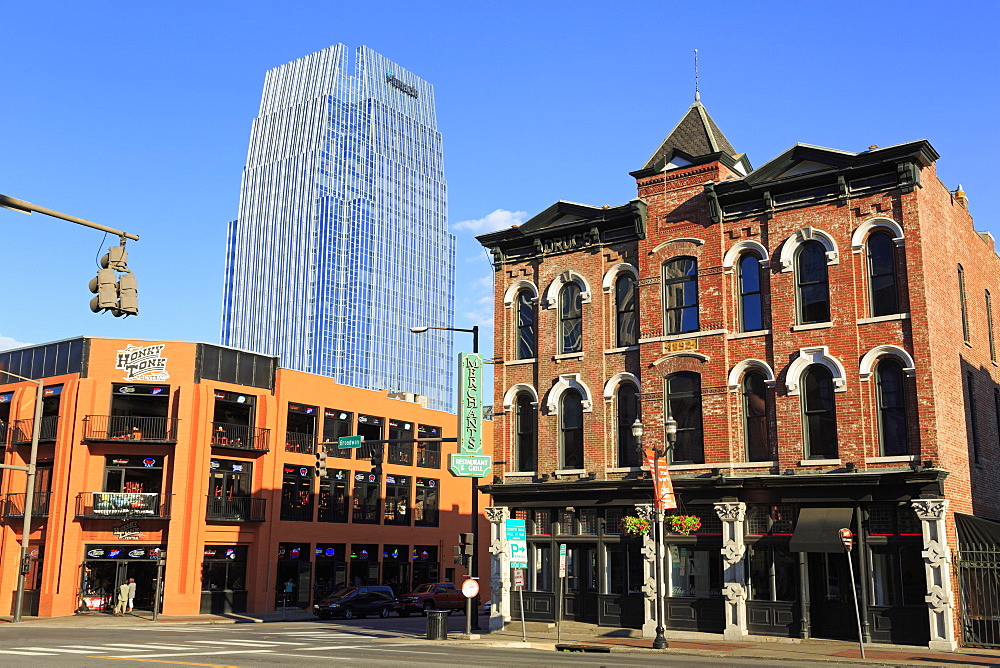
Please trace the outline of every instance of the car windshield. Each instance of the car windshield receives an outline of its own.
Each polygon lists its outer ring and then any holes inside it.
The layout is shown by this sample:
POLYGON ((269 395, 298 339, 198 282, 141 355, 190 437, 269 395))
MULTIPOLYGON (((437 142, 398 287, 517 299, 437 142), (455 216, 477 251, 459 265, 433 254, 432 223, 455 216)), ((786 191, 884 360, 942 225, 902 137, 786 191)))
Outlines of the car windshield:
POLYGON ((432 592, 434 588, 434 584, 423 584, 415 589, 413 593, 425 593, 432 592))
POLYGON ((340 589, 333 592, 324 598, 324 602, 336 599, 341 599, 353 594, 357 591, 357 587, 345 587, 340 589))

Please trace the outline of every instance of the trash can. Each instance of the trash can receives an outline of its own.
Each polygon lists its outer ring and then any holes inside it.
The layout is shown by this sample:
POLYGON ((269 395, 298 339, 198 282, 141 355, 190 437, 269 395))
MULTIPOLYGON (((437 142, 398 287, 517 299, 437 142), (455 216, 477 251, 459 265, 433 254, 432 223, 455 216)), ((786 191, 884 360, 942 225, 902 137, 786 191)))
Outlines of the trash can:
POLYGON ((427 611, 426 638, 430 640, 448 640, 448 611, 434 610, 427 611))

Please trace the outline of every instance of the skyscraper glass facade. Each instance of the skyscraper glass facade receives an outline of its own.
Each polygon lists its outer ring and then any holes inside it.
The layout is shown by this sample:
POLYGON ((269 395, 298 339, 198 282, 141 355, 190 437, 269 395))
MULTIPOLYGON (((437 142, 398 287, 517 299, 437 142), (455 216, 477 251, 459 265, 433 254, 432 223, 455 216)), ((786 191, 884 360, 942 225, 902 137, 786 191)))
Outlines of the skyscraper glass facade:
POLYGON ((253 122, 246 166, 243 173, 238 218, 228 226, 221 343, 281 358, 281 366, 333 377, 346 385, 427 395, 430 408, 454 411, 452 333, 435 329, 416 336, 410 326, 453 327, 455 237, 447 231, 447 202, 441 136, 437 129, 433 86, 365 47, 351 53, 340 44, 267 71, 259 115, 253 122))

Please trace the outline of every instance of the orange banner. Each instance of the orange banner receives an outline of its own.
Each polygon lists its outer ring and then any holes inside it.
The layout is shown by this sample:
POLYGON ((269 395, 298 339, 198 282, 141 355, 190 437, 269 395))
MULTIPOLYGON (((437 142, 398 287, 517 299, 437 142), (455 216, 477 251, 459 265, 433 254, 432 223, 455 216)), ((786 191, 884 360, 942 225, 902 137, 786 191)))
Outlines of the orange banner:
POLYGON ((669 464, 657 457, 652 449, 644 449, 647 464, 650 469, 654 485, 654 509, 669 509, 678 508, 672 484, 669 475, 669 464))

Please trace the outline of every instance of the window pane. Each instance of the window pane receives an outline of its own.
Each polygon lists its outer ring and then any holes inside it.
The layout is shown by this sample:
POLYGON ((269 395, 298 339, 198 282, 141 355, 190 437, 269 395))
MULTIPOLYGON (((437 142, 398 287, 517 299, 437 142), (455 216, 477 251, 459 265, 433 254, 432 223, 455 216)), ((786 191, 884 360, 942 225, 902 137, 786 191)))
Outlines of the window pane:
POLYGON ((535 357, 535 312, 531 294, 526 291, 522 291, 518 295, 517 303, 518 331, 517 359, 529 359, 535 357))
POLYGON ((516 409, 516 418, 517 424, 515 462, 515 471, 535 471, 535 441, 536 435, 535 418, 536 412, 532 402, 532 397, 524 392, 517 396, 516 409))
POLYGON ((830 311, 828 285, 827 260, 824 247, 820 243, 812 241, 803 244, 797 255, 797 272, 798 304, 800 323, 806 323, 826 322, 830 320, 830 311))
POLYGON ((742 327, 743 331, 754 331, 763 329, 762 308, 762 304, 761 295, 757 294, 743 295, 741 307, 742 311, 742 327))
POLYGON ((617 332, 617 345, 621 347, 632 346, 637 342, 636 331, 636 300, 635 279, 630 275, 626 274, 619 277, 616 282, 617 332))
POLYGON ((803 375, 803 398, 806 438, 806 448, 807 458, 836 458, 838 450, 834 392, 832 374, 827 368, 820 365, 811 365, 803 375))
POLYGON ((560 295, 560 306, 561 348, 560 352, 565 353, 578 352, 582 350, 582 297, 579 286, 575 283, 568 283, 562 289, 560 295))
POLYGON ((638 414, 638 395, 635 387, 629 384, 624 384, 619 387, 617 399, 618 421, 618 467, 632 467, 639 466, 639 456, 635 446, 635 442, 632 432, 632 426, 638 414))
POLYGON ((745 255, 740 262, 740 271, 741 291, 744 293, 752 293, 760 291, 760 259, 753 255, 745 255))
POLYGON ((766 388, 763 375, 752 371, 744 377, 743 387, 744 407, 744 420, 746 455, 748 461, 769 461, 773 459, 769 445, 767 427, 766 388))
POLYGON ((905 410, 904 377, 901 365, 895 360, 887 359, 879 362, 876 371, 879 413, 880 439, 883 456, 893 456, 909 454, 905 410))
POLYGON ((560 418, 561 422, 562 456, 562 467, 570 469, 583 468, 583 416, 581 395, 575 389, 564 392, 561 402, 560 418))
POLYGON ((698 298, 697 263, 694 258, 676 258, 665 263, 663 269, 664 326, 667 334, 674 334, 698 330, 698 298))
POLYGON ((685 372, 671 375, 666 380, 667 393, 666 402, 667 414, 677 422, 677 437, 670 461, 700 463, 704 462, 702 436, 702 416, 700 382, 700 375, 685 372))

